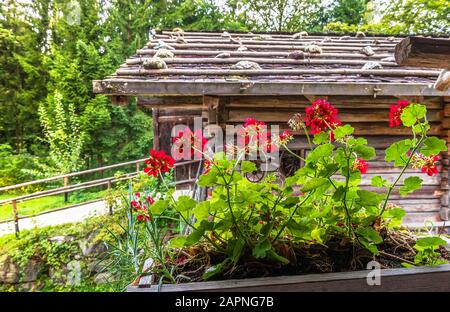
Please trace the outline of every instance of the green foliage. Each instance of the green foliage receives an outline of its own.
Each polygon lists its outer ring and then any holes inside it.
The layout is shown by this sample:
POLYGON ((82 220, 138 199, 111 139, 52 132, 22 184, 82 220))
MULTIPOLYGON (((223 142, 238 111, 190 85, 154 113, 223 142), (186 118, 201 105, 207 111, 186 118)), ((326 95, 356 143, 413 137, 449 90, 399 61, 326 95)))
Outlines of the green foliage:
POLYGON ((391 193, 403 181, 399 189, 400 194, 404 196, 421 188, 422 178, 415 176, 410 176, 402 180, 403 173, 411 164, 412 158, 416 151, 424 149, 432 153, 441 151, 442 146, 439 139, 427 136, 425 129, 414 125, 427 125, 425 105, 414 104, 410 109, 406 108, 402 115, 403 122, 411 131, 412 138, 393 143, 386 151, 386 159, 403 168, 396 179, 392 183, 376 175, 372 180, 372 185, 384 189, 384 193, 378 193, 360 188, 362 172, 354 165, 362 159, 369 160, 375 157, 375 149, 367 145, 367 139, 353 137, 353 128, 347 124, 334 129, 335 143, 316 136, 314 141, 319 144, 313 147, 304 160, 305 165, 286 181, 286 185, 275 184, 272 179, 264 179, 258 183, 252 183, 246 177, 246 173, 255 171, 256 167, 250 161, 244 160, 244 153, 233 159, 224 158, 224 154, 215 154, 215 165, 211 167, 209 172, 200 176, 197 184, 213 188, 211 198, 203 202, 197 203, 189 197, 181 196, 176 200, 170 199, 171 204, 164 202, 164 208, 170 204, 192 231, 188 234, 173 238, 168 246, 174 252, 197 244, 208 243, 218 252, 224 254, 224 261, 205 271, 204 278, 209 278, 234 265, 238 264, 243 255, 249 255, 261 261, 275 261, 285 265, 290 261, 278 253, 277 246, 286 239, 296 242, 327 244, 330 239, 339 237, 360 245, 375 255, 379 254, 377 245, 383 242, 382 228, 389 227, 394 228, 399 226, 405 213, 401 208, 387 207, 391 193), (293 186, 298 186, 302 193, 298 196, 292 196, 293 186))
POLYGON ((422 186, 422 181, 423 181, 420 177, 414 176, 410 177, 409 177, 404 180, 404 184, 401 188, 400 186, 399 193, 403 196, 404 196, 412 192, 421 188, 422 186))
MULTIPOLYGON (((99 260, 84 258, 80 248, 79 242, 86 239, 91 236, 91 242, 113 242, 113 237, 108 232, 105 227, 114 228, 114 233, 121 233, 120 228, 115 225, 123 218, 123 214, 118 214, 112 217, 106 216, 95 217, 79 223, 67 224, 56 226, 52 226, 27 230, 22 230, 18 239, 12 234, 0 236, 0 257, 11 257, 12 261, 17 265, 22 272, 30 261, 34 261, 39 267, 40 276, 36 282, 37 290, 42 291, 110 291, 119 290, 114 282, 108 285, 96 285, 94 282, 95 275, 88 276, 85 272, 90 262, 99 260), (79 261, 84 277, 80 285, 71 285, 67 283, 67 278, 66 265, 73 260, 79 261), (49 240, 55 237, 66 237, 66 240, 58 242, 49 240)), ((0 285, 0 290, 5 291, 12 291, 17 290, 5 285, 0 285)))
POLYGON ((442 238, 434 236, 424 237, 418 239, 415 244, 414 248, 417 252, 413 262, 417 265, 434 265, 447 264, 448 262, 441 259, 440 253, 436 251, 440 246, 448 244, 442 238))

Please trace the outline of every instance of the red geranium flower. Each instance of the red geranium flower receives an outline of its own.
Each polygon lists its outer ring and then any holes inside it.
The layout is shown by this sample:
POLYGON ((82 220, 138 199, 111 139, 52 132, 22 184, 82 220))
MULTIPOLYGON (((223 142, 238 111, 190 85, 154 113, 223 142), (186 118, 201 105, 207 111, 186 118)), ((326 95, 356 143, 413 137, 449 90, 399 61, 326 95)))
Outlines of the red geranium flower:
POLYGON ((342 123, 338 118, 338 109, 333 106, 328 102, 324 99, 316 99, 311 106, 305 108, 306 115, 304 121, 306 126, 310 127, 312 134, 317 134, 326 131, 334 129, 342 123))
POLYGON ((439 156, 429 156, 431 157, 427 157, 426 161, 421 169, 423 173, 427 173, 428 176, 433 176, 434 174, 438 174, 438 169, 436 165, 436 163, 439 159, 439 156))
POLYGON ((144 172, 151 176, 157 177, 161 173, 167 172, 174 167, 175 161, 172 157, 168 155, 163 151, 159 151, 152 149, 150 152, 150 158, 144 161, 148 166, 144 168, 144 172))
POLYGON ((399 126, 402 124, 401 117, 401 115, 403 111, 409 104, 408 100, 398 100, 396 105, 391 105, 390 108, 389 119, 390 117, 390 127, 394 127, 399 126))
POLYGON ((285 145, 290 141, 293 139, 293 134, 292 132, 288 130, 284 130, 279 136, 279 141, 281 145, 285 145))
POLYGON ((155 201, 154 199, 149 196, 147 196, 146 199, 146 201, 150 204, 148 205, 152 205, 155 201))
POLYGON ((423 173, 427 173, 428 176, 433 176, 434 174, 438 174, 437 161, 439 161, 439 156, 435 155, 428 156, 428 157, 420 153, 415 153, 412 158, 411 163, 412 164, 412 168, 420 168, 423 173))
POLYGON ((353 166, 354 170, 356 170, 360 171, 361 174, 365 174, 367 171, 368 166, 369 166, 367 162, 361 159, 357 158, 355 161, 353 166))
POLYGON ((192 132, 190 128, 186 127, 184 131, 180 131, 176 137, 172 140, 174 144, 175 150, 175 154, 174 156, 176 160, 183 159, 192 159, 194 156, 198 158, 202 158, 202 153, 208 141, 203 135, 201 129, 192 132))
POLYGON ((246 118, 245 122, 242 129, 240 131, 240 135, 238 138, 238 147, 244 148, 245 153, 256 152, 260 147, 263 151, 270 152, 275 151, 276 147, 273 143, 271 139, 271 133, 266 130, 265 123, 252 118, 246 118))
POLYGON ((144 214, 140 214, 137 216, 137 220, 141 222, 144 221, 142 222, 147 222, 151 221, 151 217, 148 215, 144 214))

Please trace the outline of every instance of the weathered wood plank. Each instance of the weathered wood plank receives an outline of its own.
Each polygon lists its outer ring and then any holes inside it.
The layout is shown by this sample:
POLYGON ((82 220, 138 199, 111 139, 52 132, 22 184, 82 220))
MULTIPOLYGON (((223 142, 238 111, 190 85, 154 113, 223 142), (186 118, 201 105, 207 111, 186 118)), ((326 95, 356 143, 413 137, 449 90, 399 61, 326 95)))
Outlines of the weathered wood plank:
POLYGON ((434 70, 423 70, 419 69, 415 70, 391 69, 374 69, 376 70, 347 68, 327 69, 306 68, 304 69, 266 69, 252 70, 230 69, 226 68, 218 69, 214 67, 202 69, 190 68, 146 69, 137 67, 135 68, 119 68, 116 72, 118 76, 149 76, 153 77, 166 76, 242 76, 292 76, 315 75, 319 76, 338 75, 382 76, 389 77, 401 77, 409 75, 419 77, 426 77, 437 78, 441 72, 434 70))
MULTIPOLYGON (((270 122, 287 122, 299 110, 287 109, 282 109, 272 110, 260 108, 259 109, 255 107, 254 109, 229 109, 229 122, 243 122, 247 116, 260 120, 270 122)), ((339 112, 339 116, 340 120, 346 123, 361 122, 385 122, 388 126, 389 116, 389 109, 358 109, 354 108, 352 109, 341 109, 339 112)), ((433 110, 429 110, 427 116, 428 121, 432 122, 441 121, 441 111, 433 110)), ((449 120, 449 124, 447 128, 450 128, 450 118, 449 120)))
POLYGON ((204 94, 227 95, 238 95, 242 94, 257 95, 299 95, 308 94, 315 95, 319 94, 324 96, 329 95, 345 95, 349 96, 356 95, 381 96, 385 95, 404 96, 413 96, 417 95, 430 96, 442 96, 446 95, 450 96, 450 91, 438 91, 431 87, 426 83, 361 83, 351 82, 347 83, 341 82, 303 82, 283 81, 281 85, 279 81, 262 81, 254 82, 244 79, 231 81, 216 79, 212 81, 208 79, 198 79, 194 81, 188 81, 172 79, 165 79, 165 80, 126 78, 117 77, 113 79, 97 80, 93 80, 93 91, 96 93, 101 93, 109 95, 177 95, 181 94, 188 95, 200 95, 204 94))
MULTIPOLYGON (((377 286, 369 286, 367 282, 368 271, 329 273, 288 276, 253 278, 249 279, 216 281, 170 285, 166 284, 161 287, 160 291, 180 292, 185 291, 254 291, 277 292, 322 291, 415 291, 450 291, 450 285, 448 281, 450 278, 450 265, 440 265, 442 266, 419 267, 410 268, 388 269, 381 270, 381 285, 377 286)), ((128 292, 153 292, 157 291, 157 287, 144 288, 134 287, 129 287, 128 292)))

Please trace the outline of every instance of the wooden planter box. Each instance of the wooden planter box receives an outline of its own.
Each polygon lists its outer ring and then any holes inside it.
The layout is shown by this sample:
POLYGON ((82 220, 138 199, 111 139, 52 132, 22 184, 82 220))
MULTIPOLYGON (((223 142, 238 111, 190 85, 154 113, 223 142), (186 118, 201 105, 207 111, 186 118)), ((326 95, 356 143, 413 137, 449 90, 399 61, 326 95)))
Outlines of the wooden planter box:
MULTIPOLYGON (((381 270, 381 285, 368 286, 367 279, 370 270, 364 271, 331 273, 290 276, 269 277, 245 279, 187 283, 179 284, 163 284, 159 291, 164 292, 179 292, 190 291, 213 292, 247 291, 254 292, 295 292, 318 291, 322 292, 333 291, 343 292, 364 291, 428 291, 432 292, 441 291, 450 291, 450 264, 437 266, 391 269, 385 269, 381 270)), ((141 279, 138 286, 129 286, 127 292, 157 292, 158 288, 157 284, 151 284, 151 277, 146 277, 141 279)))

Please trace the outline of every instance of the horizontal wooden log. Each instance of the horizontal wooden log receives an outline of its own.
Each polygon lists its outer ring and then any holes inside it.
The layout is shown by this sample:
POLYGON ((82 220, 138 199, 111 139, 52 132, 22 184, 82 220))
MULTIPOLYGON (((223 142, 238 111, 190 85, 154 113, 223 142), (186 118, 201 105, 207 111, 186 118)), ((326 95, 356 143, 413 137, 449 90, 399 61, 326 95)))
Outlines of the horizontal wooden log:
MULTIPOLYGON (((400 127, 390 128, 388 124, 384 123, 353 123, 352 126, 355 130, 353 135, 360 136, 371 136, 373 135, 378 136, 382 135, 389 136, 410 136, 411 134, 410 129, 404 127, 400 127)), ((443 129, 441 124, 435 124, 430 127, 428 134, 431 135, 441 136, 443 133, 443 129)), ((291 129, 285 124, 280 124, 279 127, 280 131, 287 130, 291 129)), ((294 135, 304 135, 303 131, 292 131, 294 135)), ((227 125, 225 123, 221 123, 222 128, 227 125)), ((228 122, 229 125, 234 123, 228 122)), ((241 122, 235 124, 242 124, 241 122)))
POLYGON ((411 223, 415 223, 417 227, 418 226, 422 225, 425 226, 427 225, 427 222, 437 222, 442 221, 438 212, 410 212, 405 215, 403 222, 405 224, 411 223))
MULTIPOLYGON (((183 36, 188 36, 215 37, 222 36, 224 32, 200 32, 191 31, 187 32, 183 32, 183 36)), ((253 37, 261 34, 257 33, 229 32, 230 36, 245 37, 253 37)), ((339 39, 343 36, 337 35, 326 35, 320 34, 322 35, 309 34, 307 38, 319 39, 327 37, 339 39)), ((285 33, 270 33, 269 35, 274 38, 291 38, 294 33, 289 34, 285 33)), ((387 40, 389 38, 386 36, 367 36, 366 39, 370 38, 371 39, 387 40)), ((179 34, 176 32, 163 30, 161 33, 163 35, 167 35, 171 36, 172 35, 176 36, 179 34)), ((402 37, 393 37, 393 41, 399 41, 402 37)), ((351 36, 348 40, 352 40, 351 36)), ((160 36, 160 33, 155 36, 160 36)), ((358 38, 358 40, 364 40, 359 38, 358 38)), ((265 35, 262 32, 261 35, 265 35)))
MULTIPOLYGON (((389 42, 375 44, 369 41, 361 42, 353 40, 351 42, 339 40, 331 41, 325 41, 310 39, 305 39, 301 40, 297 39, 268 39, 264 40, 250 39, 234 39, 232 43, 229 39, 214 38, 212 39, 201 38, 197 39, 185 37, 186 43, 183 44, 207 44, 212 45, 223 44, 227 45, 232 44, 237 48, 241 44, 251 48, 255 45, 265 45, 269 47, 275 45, 285 45, 303 47, 309 44, 315 44, 324 47, 357 47, 361 48, 372 44, 373 47, 384 48, 395 48, 395 43, 389 42)), ((171 45, 180 43, 175 39, 164 39, 163 41, 171 45)), ((152 45, 162 39, 156 39, 147 44, 151 47, 152 45)))
MULTIPOLYGON (((399 181, 397 185, 403 185, 404 179, 414 176, 419 176, 423 179, 422 185, 433 185, 440 186, 440 179, 441 179, 439 175, 429 176, 423 173, 405 173, 402 177, 401 181, 399 181)), ((366 173, 361 176, 361 184, 359 185, 366 186, 370 186, 372 178, 379 175, 378 173, 366 173)), ((399 175, 395 173, 390 174, 384 174, 382 179, 386 179, 389 183, 393 183, 399 175)), ((338 181, 344 181, 345 179, 343 176, 337 175, 332 177, 338 181)))
POLYGON ((397 44, 395 51, 395 58, 398 64, 402 66, 411 66, 433 68, 437 68, 450 69, 450 39, 438 38, 410 37, 407 37, 397 44))
MULTIPOLYGON (((243 122, 247 116, 260 120, 269 122, 287 122, 299 110, 293 110, 279 109, 275 111, 274 110, 258 109, 230 109, 228 113, 230 118, 226 121, 233 122, 243 122)), ((361 122, 389 122, 389 110, 373 109, 356 110, 352 109, 341 109, 339 112, 339 116, 340 120, 346 123, 361 122)), ((427 117, 429 122, 436 122, 441 120, 441 112, 436 110, 432 111, 428 111, 427 117)), ((449 120, 449 129, 450 127, 450 118, 449 120)))
POLYGON ((144 69, 121 69, 117 70, 117 75, 122 76, 167 76, 171 75, 192 76, 222 76, 226 75, 231 76, 286 76, 309 75, 318 75, 322 76, 333 75, 347 75, 376 76, 397 77, 408 76, 406 75, 421 77, 438 77, 440 71, 430 70, 416 70, 388 69, 369 70, 357 69, 272 69, 250 70, 224 69, 195 69, 162 69, 158 70, 144 69))
POLYGON ((143 79, 117 77, 103 80, 93 80, 93 89, 94 93, 100 93, 108 95, 168 95, 200 95, 204 94, 225 95, 301 95, 308 94, 315 95, 319 94, 323 96, 330 95, 359 95, 372 96, 375 94, 378 96, 388 95, 403 96, 439 96, 450 95, 450 91, 438 91, 433 88, 427 83, 384 83, 362 82, 325 82, 263 81, 235 80, 217 79, 213 80, 207 79, 199 79, 188 81, 180 79, 143 79))
MULTIPOLYGON (((375 59, 382 59, 393 55, 385 53, 383 54, 376 54, 369 56, 362 54, 358 52, 352 53, 339 53, 325 52, 320 54, 314 53, 305 53, 305 58, 314 59, 332 58, 349 59, 360 59, 364 60, 375 59)), ((274 57, 278 57, 287 58, 291 52, 264 51, 260 51, 256 52, 252 51, 227 51, 231 57, 235 58, 240 57, 263 58, 274 57)), ((183 50, 172 50, 175 56, 201 56, 206 57, 211 56, 215 57, 222 51, 212 50, 194 50, 185 49, 183 50)), ((133 57, 129 60, 139 59, 141 57, 139 56, 148 55, 152 56, 158 51, 154 49, 140 49, 136 52, 138 57, 133 57)))
MULTIPOLYGON (((179 44, 181 43, 177 43, 169 45, 176 49, 206 49, 229 50, 236 50, 240 46, 236 44, 223 44, 193 43, 179 44)), ((304 50, 306 45, 300 46, 292 44, 276 45, 252 44, 254 45, 248 45, 248 48, 254 50, 259 50, 259 49, 268 51, 272 50, 277 51, 281 50, 285 51, 304 50)), ((322 51, 358 51, 362 48, 358 46, 322 46, 322 51)), ((375 47, 371 48, 376 52, 393 52, 395 47, 375 47)), ((148 44, 148 48, 153 48, 157 46, 157 42, 148 44)))
MULTIPOLYGON (((242 57, 238 58, 234 57, 228 58, 168 58, 164 59, 166 64, 235 64, 241 61, 248 61, 255 62, 259 64, 295 65, 347 65, 360 66, 365 64, 369 61, 363 59, 363 60, 330 59, 308 59, 308 58, 296 60, 297 59, 279 58, 262 58, 242 57)), ((119 68, 126 69, 138 69, 135 65, 142 65, 145 59, 146 58, 136 58, 127 60, 126 65, 123 65, 119 68)), ((380 64, 385 67, 397 67, 398 65, 394 62, 379 61, 380 64)))
MULTIPOLYGON (((303 109, 311 104, 310 100, 303 96, 278 95, 269 97, 267 96, 233 96, 229 97, 225 108, 247 108, 256 107, 264 109, 283 108, 296 108, 303 109)), ((389 109, 392 104, 396 104, 398 98, 378 96, 374 99, 373 97, 351 96, 353 97, 343 96, 332 95, 324 97, 336 107, 340 109, 344 108, 359 109, 375 108, 380 109, 389 109)), ((416 101, 426 105, 428 110, 437 109, 442 109, 441 97, 428 97, 427 98, 416 101)), ((450 117, 450 104, 448 109, 450 117)))

